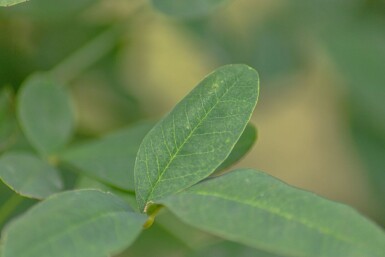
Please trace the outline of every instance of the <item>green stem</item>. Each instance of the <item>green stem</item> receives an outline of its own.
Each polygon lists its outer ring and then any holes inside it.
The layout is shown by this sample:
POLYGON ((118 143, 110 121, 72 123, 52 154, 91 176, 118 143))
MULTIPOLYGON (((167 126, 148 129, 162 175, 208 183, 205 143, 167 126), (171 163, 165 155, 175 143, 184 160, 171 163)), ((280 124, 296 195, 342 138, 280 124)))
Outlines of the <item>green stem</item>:
POLYGON ((13 194, 0 208, 0 228, 3 224, 12 213, 19 204, 23 201, 23 197, 19 196, 21 195, 13 194))
POLYGON ((116 44, 116 40, 121 30, 121 26, 116 25, 109 28, 84 45, 84 46, 77 50, 51 70, 51 73, 65 83, 71 81, 82 73, 99 60, 112 51, 116 44))
POLYGON ((148 207, 146 211, 148 215, 148 216, 147 220, 143 226, 144 229, 146 229, 150 228, 153 224, 155 220, 155 218, 161 209, 163 209, 163 207, 162 205, 154 204, 150 204, 152 205, 148 205, 148 207))

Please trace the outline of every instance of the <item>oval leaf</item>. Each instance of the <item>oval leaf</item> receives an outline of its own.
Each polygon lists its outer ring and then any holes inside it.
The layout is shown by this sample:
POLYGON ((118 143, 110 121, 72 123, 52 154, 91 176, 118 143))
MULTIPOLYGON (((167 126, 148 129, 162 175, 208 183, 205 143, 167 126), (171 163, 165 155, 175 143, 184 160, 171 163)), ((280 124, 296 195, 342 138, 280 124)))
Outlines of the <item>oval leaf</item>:
POLYGON ((14 5, 24 2, 29 1, 27 0, 0 0, 0 6, 1 6, 5 7, 14 5))
POLYGON ((58 150, 66 144, 70 138, 72 134, 74 126, 74 120, 70 98, 65 89, 47 75, 38 74, 28 78, 24 84, 19 95, 18 102, 18 116, 23 131, 30 142, 41 154, 49 154, 58 150))
POLYGON ((71 148, 61 155, 60 156, 61 160, 69 163, 86 174, 117 187, 128 190, 134 190, 134 169, 135 159, 140 145, 144 137, 154 124, 150 121, 145 123, 141 123, 129 128, 116 132, 105 137, 76 147, 71 148))
POLYGON ((8 153, 1 156, 0 161, 0 179, 13 190, 19 194, 31 198, 42 199, 48 197, 48 196, 61 190, 63 186, 59 173, 57 170, 33 155, 25 153, 18 153, 8 153))
POLYGON ((257 101, 259 84, 257 71, 245 65, 227 65, 216 70, 208 76, 193 90, 164 118, 150 131, 144 139, 139 149, 135 165, 135 186, 139 208, 144 211, 146 203, 174 193, 195 184, 209 175, 225 160, 238 140, 249 121, 257 101))
POLYGON ((165 205, 174 213, 185 222, 191 225, 224 238, 270 252, 287 256, 333 257, 338 256, 361 257, 378 257, 383 256, 385 249, 385 233, 373 223, 362 216, 350 207, 327 200, 310 193, 291 187, 276 179, 266 174, 252 170, 239 170, 223 176, 198 184, 179 194, 170 196, 158 202, 165 205))
POLYGON ((6 227, 3 236, 3 257, 67 257, 71 256, 92 257, 107 257, 119 252, 131 244, 138 235, 146 218, 142 214, 131 212, 130 208, 119 198, 113 195, 94 190, 81 190, 77 191, 71 191, 55 195, 36 205, 26 213, 6 227))
POLYGON ((179 0, 178 1, 172 0, 152 0, 153 6, 158 10, 168 15, 173 16, 180 18, 190 18, 202 16, 206 15, 218 8, 222 4, 228 1, 226 0, 179 0))
POLYGON ((237 162, 243 158, 252 147, 257 139, 257 131, 255 127, 251 124, 249 123, 246 127, 242 135, 234 147, 232 151, 225 161, 216 169, 216 172, 220 173, 219 172, 233 165, 237 162))

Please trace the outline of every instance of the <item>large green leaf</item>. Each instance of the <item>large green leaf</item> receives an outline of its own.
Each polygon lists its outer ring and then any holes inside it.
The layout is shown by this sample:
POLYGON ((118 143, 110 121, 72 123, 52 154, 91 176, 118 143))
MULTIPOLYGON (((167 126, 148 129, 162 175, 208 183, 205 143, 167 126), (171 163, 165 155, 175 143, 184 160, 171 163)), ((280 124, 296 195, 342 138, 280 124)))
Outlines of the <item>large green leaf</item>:
POLYGON ((3 241, 3 257, 78 257, 107 257, 114 253, 118 253, 131 244, 138 235, 146 218, 141 214, 132 212, 130 208, 119 198, 113 195, 94 190, 80 190, 78 191, 71 191, 55 195, 38 204, 8 226, 2 235, 3 241))
POLYGON ((153 126, 155 124, 151 122, 145 122, 114 133, 100 139, 75 147, 69 149, 64 153, 60 157, 62 160, 71 164, 89 176, 99 179, 117 187, 128 190, 134 190, 134 169, 135 159, 140 145, 144 137, 153 126))
POLYGON ((193 0, 195 1, 187 0, 177 0, 179 1, 171 0, 151 0, 155 8, 164 13, 168 15, 177 17, 182 18, 191 18, 199 16, 207 15, 208 14, 217 8, 228 0, 193 0))
POLYGON ((10 6, 18 4, 24 2, 29 1, 27 0, 0 0, 0 6, 10 6))
POLYGON ((16 192, 21 195, 32 198, 41 199, 48 197, 48 196, 61 190, 63 186, 59 173, 57 170, 33 155, 27 153, 17 152, 10 152, 12 153, 7 153, 1 156, 0 161, 0 179, 7 185, 16 192))
POLYGON ((385 233, 373 223, 362 216, 350 207, 327 200, 310 193, 291 187, 264 173, 248 169, 235 171, 226 175, 206 181, 178 194, 170 196, 160 201, 185 222, 196 227, 227 239, 270 252, 286 256, 301 257, 309 256, 316 257, 334 257, 338 256, 361 257, 377 257, 384 256, 385 248, 385 233))
POLYGON ((223 66, 209 75, 193 90, 164 118, 150 131, 144 139, 139 149, 135 165, 135 186, 139 208, 143 211, 147 203, 179 191, 200 181, 212 173, 228 156, 244 130, 250 118, 256 104, 258 95, 259 83, 257 72, 248 66, 239 64, 223 66))
POLYGON ((241 159, 250 150, 257 138, 257 131, 256 129, 253 125, 249 123, 246 127, 242 135, 234 147, 232 151, 225 161, 218 167, 216 171, 219 172, 233 165, 241 159))
POLYGON ((58 150, 64 146, 68 141, 72 134, 74 126, 74 120, 70 98, 66 90, 51 78, 48 75, 38 74, 30 77, 24 83, 18 98, 18 115, 21 126, 26 136, 33 146, 42 154, 49 154, 58 150))

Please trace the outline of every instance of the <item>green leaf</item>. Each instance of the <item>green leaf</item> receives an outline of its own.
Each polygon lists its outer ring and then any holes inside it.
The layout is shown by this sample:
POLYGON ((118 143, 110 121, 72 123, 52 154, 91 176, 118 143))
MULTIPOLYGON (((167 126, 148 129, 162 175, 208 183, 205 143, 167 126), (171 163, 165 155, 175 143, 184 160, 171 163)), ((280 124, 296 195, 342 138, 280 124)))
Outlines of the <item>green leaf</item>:
POLYGON ((149 256, 158 257, 181 257, 190 251, 190 248, 177 238, 166 230, 155 223, 151 228, 143 231, 133 245, 126 251, 121 255, 114 257, 151 257, 149 256))
MULTIPOLYGON (((63 1, 37 0, 30 0, 28 4, 17 6, 17 8, 12 8, 11 13, 16 16, 21 16, 25 18, 42 21, 46 23, 46 26, 50 26, 49 22, 66 19, 66 24, 72 19, 79 16, 80 13, 88 8, 91 8, 92 4, 96 4, 98 2, 94 0, 63 1)), ((49 36, 48 33, 44 33, 46 37, 49 36)), ((58 24, 53 25, 58 29, 58 24)), ((16 1, 21 2, 21 0, 13 0, 16 1)), ((56 49, 57 51, 61 51, 61 49, 56 49)), ((74 30, 78 28, 72 28, 74 30)), ((51 42, 52 45, 55 42, 51 42)), ((22 0, 27 1, 29 0, 22 0)))
POLYGON ((223 66, 209 75, 194 89, 164 118, 150 131, 144 139, 139 149, 135 165, 135 186, 139 208, 143 211, 147 203, 177 192, 198 182, 212 173, 228 156, 244 130, 250 118, 256 104, 259 90, 259 82, 257 72, 248 66, 239 64, 223 66))
POLYGON ((30 77, 24 83, 18 98, 18 117, 23 131, 30 142, 41 154, 49 154, 58 150, 64 146, 69 140, 72 134, 74 127, 74 120, 72 107, 69 95, 65 89, 47 75, 38 74, 30 77))
POLYGON ((188 225, 179 220, 175 215, 166 209, 163 209, 156 218, 156 222, 154 223, 160 226, 166 230, 176 238, 177 238, 191 249, 200 249, 221 241, 222 239, 188 225))
POLYGON ((1 6, 5 7, 14 5, 24 2, 29 1, 27 0, 0 0, 0 6, 1 6))
POLYGON ((132 212, 130 208, 119 198, 113 195, 94 190, 81 190, 77 191, 71 191, 55 195, 36 205, 26 213, 6 227, 3 235, 3 257, 73 257, 77 256, 86 257, 108 257, 123 250, 131 244, 140 232, 145 219, 144 215, 132 212))
POLYGON ((276 179, 264 173, 246 169, 235 171, 226 175, 206 181, 194 186, 179 194, 170 196, 158 202, 168 208, 186 223, 229 240, 235 241, 265 251, 288 256, 303 257, 307 256, 318 257, 346 256, 353 257, 378 257, 383 256, 385 249, 385 233, 376 225, 359 214, 350 207, 327 200, 310 193, 291 187, 276 179))
POLYGON ((17 152, 6 153, 0 157, 0 179, 13 190, 19 194, 31 198, 42 199, 48 197, 48 196, 61 190, 63 186, 59 173, 57 170, 33 155, 27 153, 17 152))
POLYGON ((128 190, 134 190, 134 169, 135 159, 140 145, 144 137, 153 126, 155 124, 151 122, 144 122, 120 131, 116 132, 105 137, 76 147, 71 148, 61 155, 60 156, 61 160, 69 163, 89 176, 93 177, 117 187, 128 190))
POLYGON ((180 18, 190 18, 202 16, 206 15, 218 8, 221 5, 228 1, 226 0, 193 0, 195 1, 187 0, 177 0, 179 1, 171 0, 151 0, 154 7, 158 10, 168 15, 173 16, 180 18))
POLYGON ((251 124, 249 123, 246 127, 242 135, 234 147, 232 151, 226 160, 217 168, 216 172, 219 172, 233 165, 241 159, 251 148, 254 144, 257 139, 257 131, 255 127, 251 124))
POLYGON ((139 211, 137 205, 136 199, 134 194, 123 191, 109 186, 91 178, 83 176, 81 176, 77 181, 75 187, 77 189, 96 189, 105 192, 109 192, 114 194, 125 200, 128 205, 135 211, 139 211))
POLYGON ((190 257, 208 257, 206 256, 215 257, 271 257, 280 257, 280 256, 260 251, 254 248, 249 247, 239 244, 227 241, 224 241, 219 243, 213 244, 208 247, 203 248, 196 251, 187 256, 190 257))

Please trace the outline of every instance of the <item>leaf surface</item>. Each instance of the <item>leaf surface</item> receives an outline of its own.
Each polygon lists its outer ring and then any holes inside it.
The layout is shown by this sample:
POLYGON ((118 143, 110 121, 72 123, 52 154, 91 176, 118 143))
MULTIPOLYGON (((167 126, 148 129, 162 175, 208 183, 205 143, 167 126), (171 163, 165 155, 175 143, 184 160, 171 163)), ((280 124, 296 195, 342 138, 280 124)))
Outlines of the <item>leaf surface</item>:
POLYGON ((31 76, 23 85, 18 100, 18 116, 23 131, 30 142, 38 151, 44 155, 50 154, 62 148, 69 140, 72 134, 74 127, 74 119, 72 107, 69 95, 64 88, 47 75, 39 74, 31 76))
POLYGON ((259 84, 257 71, 245 65, 228 65, 220 68, 209 75, 194 89, 165 117, 146 135, 139 149, 135 165, 135 188, 139 209, 144 210, 147 203, 177 192, 198 182, 212 173, 228 156, 244 130, 251 116, 257 101, 259 84))
POLYGON ((5 7, 6 7, 18 4, 24 2, 29 1, 27 0, 0 0, 0 6, 5 7))
POLYGON ((301 257, 332 257, 339 256, 362 257, 378 257, 383 256, 385 249, 385 233, 376 225, 359 214, 350 207, 324 199, 314 194, 291 187, 276 179, 264 173, 246 169, 235 171, 226 175, 200 183, 178 194, 170 196, 157 203, 163 204, 186 223, 229 240, 235 241, 262 250, 286 256, 301 257))
POLYGON ((33 155, 27 153, 17 152, 10 152, 1 156, 0 161, 0 179, 13 190, 19 194, 31 198, 42 199, 47 197, 50 195, 59 191, 64 187, 60 176, 59 171, 49 165, 33 155))
POLYGON ((206 256, 215 257, 284 257, 260 251, 256 249, 232 242, 226 241, 221 241, 223 242, 216 243, 193 252, 186 257, 208 257, 206 256))
POLYGON ((153 6, 158 10, 168 15, 173 16, 180 18, 192 18, 206 15, 218 8, 221 5, 228 1, 226 0, 193 0, 195 1, 187 0, 180 0, 176 1, 172 0, 152 0, 153 6))
POLYGON ((219 172, 233 165, 237 162, 242 159, 243 156, 247 154, 254 144, 257 139, 257 131, 255 127, 250 123, 246 126, 246 127, 242 135, 234 147, 232 151, 225 161, 217 168, 216 172, 219 172))
POLYGON ((86 257, 108 257, 123 250, 131 244, 138 235, 145 220, 145 216, 141 214, 132 212, 130 208, 119 198, 113 195, 94 190, 81 190, 77 191, 71 191, 55 195, 36 205, 26 213, 9 224, 2 235, 3 241, 3 257, 73 257, 77 256, 86 257))
POLYGON ((117 187, 128 190, 134 190, 134 169, 135 159, 140 145, 144 137, 154 124, 151 122, 144 122, 111 134, 104 137, 69 149, 60 156, 61 160, 67 162, 76 167, 79 171, 83 172, 89 176, 93 177, 117 187))
POLYGON ((107 192, 112 193, 117 196, 118 196, 124 200, 133 210, 137 212, 139 211, 137 205, 136 199, 134 194, 112 187, 109 186, 91 178, 83 176, 80 176, 77 180, 75 185, 75 189, 95 189, 103 192, 107 192))

